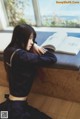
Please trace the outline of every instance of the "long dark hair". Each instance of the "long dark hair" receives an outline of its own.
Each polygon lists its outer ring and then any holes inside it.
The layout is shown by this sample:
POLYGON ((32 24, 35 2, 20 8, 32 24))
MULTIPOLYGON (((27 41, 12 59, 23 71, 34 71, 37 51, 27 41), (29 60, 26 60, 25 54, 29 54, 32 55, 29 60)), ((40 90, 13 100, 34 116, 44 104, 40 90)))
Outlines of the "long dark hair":
POLYGON ((10 47, 15 46, 19 48, 25 49, 28 42, 29 38, 32 32, 33 34, 33 42, 35 42, 36 34, 35 30, 29 25, 27 24, 22 24, 18 25, 14 28, 13 33, 12 39, 10 44, 7 46, 10 47))

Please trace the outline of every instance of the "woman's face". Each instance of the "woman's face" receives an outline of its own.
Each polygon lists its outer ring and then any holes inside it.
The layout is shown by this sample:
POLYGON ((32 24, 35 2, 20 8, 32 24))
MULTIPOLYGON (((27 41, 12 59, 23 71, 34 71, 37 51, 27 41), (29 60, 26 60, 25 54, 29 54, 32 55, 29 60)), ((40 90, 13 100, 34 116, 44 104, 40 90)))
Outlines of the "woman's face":
POLYGON ((28 41, 26 48, 27 51, 28 49, 28 52, 31 48, 33 44, 33 33, 31 33, 31 34, 28 41))

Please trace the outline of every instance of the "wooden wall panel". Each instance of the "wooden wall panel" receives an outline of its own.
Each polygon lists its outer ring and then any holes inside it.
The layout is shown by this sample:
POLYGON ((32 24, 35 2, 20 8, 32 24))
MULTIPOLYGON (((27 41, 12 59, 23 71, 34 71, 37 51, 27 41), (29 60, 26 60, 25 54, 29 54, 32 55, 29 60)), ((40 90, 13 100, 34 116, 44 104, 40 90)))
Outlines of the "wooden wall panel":
POLYGON ((80 102, 80 79, 79 72, 77 71, 68 70, 60 69, 54 69, 44 68, 43 70, 44 74, 43 77, 44 77, 41 81, 39 77, 39 75, 35 80, 33 85, 32 92, 39 93, 46 95, 48 95, 54 97, 62 98, 67 100, 78 101, 80 102))
POLYGON ((0 61, 0 85, 3 86, 8 86, 8 83, 6 73, 4 66, 4 65, 3 61, 0 61))

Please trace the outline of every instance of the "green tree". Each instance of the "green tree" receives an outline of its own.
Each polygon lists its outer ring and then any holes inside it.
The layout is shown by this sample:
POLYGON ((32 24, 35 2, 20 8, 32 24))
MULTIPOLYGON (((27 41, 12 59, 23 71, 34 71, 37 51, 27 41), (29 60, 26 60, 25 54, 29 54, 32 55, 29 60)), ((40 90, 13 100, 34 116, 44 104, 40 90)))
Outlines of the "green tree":
POLYGON ((23 22, 26 23, 27 21, 26 19, 25 21, 24 14, 24 7, 25 9, 26 5, 29 5, 28 1, 30 0, 6 0, 5 4, 6 2, 6 7, 8 16, 9 22, 10 25, 14 26, 19 23, 21 23, 21 20, 23 24, 23 22))

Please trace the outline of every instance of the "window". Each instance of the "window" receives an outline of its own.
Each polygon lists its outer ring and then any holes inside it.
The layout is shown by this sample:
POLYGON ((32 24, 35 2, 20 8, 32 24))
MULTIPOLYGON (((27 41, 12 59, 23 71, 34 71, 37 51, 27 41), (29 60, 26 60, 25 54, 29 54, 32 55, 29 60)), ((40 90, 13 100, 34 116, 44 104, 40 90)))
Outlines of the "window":
POLYGON ((64 0, 42 0, 44 1, 38 0, 39 2, 40 10, 42 25, 44 26, 48 26, 63 27, 80 27, 80 3, 79 5, 80 0, 77 0, 77 3, 76 0, 72 1, 74 0, 66 0, 68 1, 64 0))
POLYGON ((4 0, 5 5, 9 21, 9 25, 14 25, 21 22, 27 22, 29 24, 39 26, 44 26, 48 27, 46 26, 53 27, 80 27, 80 0, 73 0, 75 1, 71 0, 4 0), (34 8, 34 7, 36 7, 35 11, 34 8), (39 10, 38 12, 36 11, 39 10), (38 1, 38 5, 37 3, 38 1))
POLYGON ((33 9, 32 0, 4 0, 5 8, 6 8, 6 12, 8 17, 9 23, 10 26, 14 26, 19 23, 27 23, 32 25, 36 25, 36 22, 35 21, 33 9))

